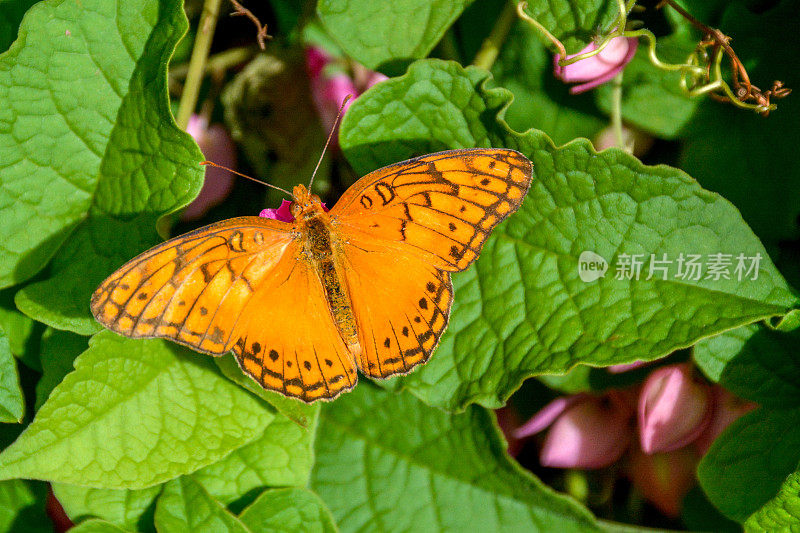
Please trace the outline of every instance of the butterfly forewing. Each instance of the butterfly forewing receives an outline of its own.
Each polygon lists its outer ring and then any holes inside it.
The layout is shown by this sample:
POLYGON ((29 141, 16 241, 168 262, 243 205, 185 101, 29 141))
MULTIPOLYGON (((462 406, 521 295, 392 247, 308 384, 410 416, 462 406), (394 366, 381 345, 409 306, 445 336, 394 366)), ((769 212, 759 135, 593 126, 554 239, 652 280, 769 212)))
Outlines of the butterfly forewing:
POLYGON ((468 149, 437 153, 389 166, 369 174, 354 184, 330 212, 343 232, 357 231, 376 239, 402 243, 442 270, 455 271, 463 270, 476 259, 485 240, 496 225, 519 207, 529 187, 531 178, 531 163, 517 151, 500 149, 468 149))
POLYGON ((291 225, 257 217, 241 217, 214 224, 165 242, 131 260, 101 284, 92 297, 91 310, 98 321, 109 329, 130 337, 159 337, 168 338, 209 354, 220 355, 230 350, 243 323, 240 318, 244 309, 267 276, 286 255, 295 256, 297 246, 290 233, 291 225))

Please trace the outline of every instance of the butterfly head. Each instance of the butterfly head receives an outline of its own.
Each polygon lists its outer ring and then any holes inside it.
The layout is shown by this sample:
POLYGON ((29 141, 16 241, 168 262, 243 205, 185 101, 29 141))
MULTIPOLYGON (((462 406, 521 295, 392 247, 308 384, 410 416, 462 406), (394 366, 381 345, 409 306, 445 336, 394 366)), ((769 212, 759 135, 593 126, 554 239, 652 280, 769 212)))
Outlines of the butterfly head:
POLYGON ((316 217, 320 213, 325 211, 321 200, 319 196, 311 193, 304 185, 298 184, 293 189, 293 201, 290 208, 292 216, 296 219, 316 217))

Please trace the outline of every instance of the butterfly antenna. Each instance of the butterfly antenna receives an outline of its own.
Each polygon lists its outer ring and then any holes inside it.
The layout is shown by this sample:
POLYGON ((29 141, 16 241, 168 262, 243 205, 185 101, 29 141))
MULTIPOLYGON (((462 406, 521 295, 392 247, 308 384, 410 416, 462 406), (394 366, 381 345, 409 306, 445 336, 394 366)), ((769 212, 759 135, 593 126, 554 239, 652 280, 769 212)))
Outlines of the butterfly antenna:
POLYGON ((352 96, 350 93, 343 100, 338 113, 319 159, 313 172, 309 184, 308 189, 310 192, 316 174, 320 166, 326 151, 343 113, 345 106, 352 96))
POLYGON ((286 190, 277 186, 249 176, 210 161, 204 161, 199 164, 202 165, 208 165, 226 170, 234 174, 266 186, 280 191, 288 195, 293 198, 293 194, 286 190))

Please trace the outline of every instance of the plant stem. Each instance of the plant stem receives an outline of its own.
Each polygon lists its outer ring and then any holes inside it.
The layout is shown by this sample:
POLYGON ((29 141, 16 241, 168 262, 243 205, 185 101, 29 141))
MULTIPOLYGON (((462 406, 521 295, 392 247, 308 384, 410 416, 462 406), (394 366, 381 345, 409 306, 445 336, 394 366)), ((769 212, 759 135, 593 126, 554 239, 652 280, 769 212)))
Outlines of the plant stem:
POLYGON ((178 127, 185 130, 196 105, 203 77, 206 62, 212 41, 218 15, 221 0, 205 0, 203 10, 195 39, 184 88, 180 99, 178 113, 176 120, 178 127))
POLYGON ((486 70, 490 70, 497 58, 500 50, 507 37, 515 18, 516 5, 510 1, 508 1, 487 38, 483 42, 472 63, 475 66, 486 70))
POLYGON ((613 80, 611 118, 612 127, 615 137, 616 145, 622 149, 628 151, 623 137, 621 109, 622 95, 622 84, 623 72, 620 72, 613 80))
MULTIPOLYGON (((207 75, 214 72, 225 71, 245 63, 257 53, 257 48, 251 46, 249 47, 241 47, 231 48, 214 55, 209 56, 206 61, 203 74, 207 75)), ((189 63, 182 63, 170 68, 170 76, 177 79, 186 78, 189 68, 189 63)))

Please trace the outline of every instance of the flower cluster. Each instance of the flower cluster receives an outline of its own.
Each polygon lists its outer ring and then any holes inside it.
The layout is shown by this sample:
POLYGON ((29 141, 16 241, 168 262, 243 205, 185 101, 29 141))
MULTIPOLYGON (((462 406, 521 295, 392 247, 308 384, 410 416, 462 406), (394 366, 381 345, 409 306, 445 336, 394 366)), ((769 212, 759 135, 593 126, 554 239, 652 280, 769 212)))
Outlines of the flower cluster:
MULTIPOLYGON (((735 420, 756 406, 751 403, 740 400, 718 385, 709 385, 697 376, 691 364, 681 363, 662 367, 652 371, 641 386, 611 390, 601 395, 579 394, 555 399, 509 435, 512 440, 524 439, 549 428, 541 446, 540 461, 544 467, 594 469, 607 467, 626 457, 625 471, 632 482, 655 506, 668 516, 678 516, 684 496, 695 483, 694 474, 696 464, 717 436, 735 420)), ((611 372, 625 371, 642 364, 610 367, 611 372)))

